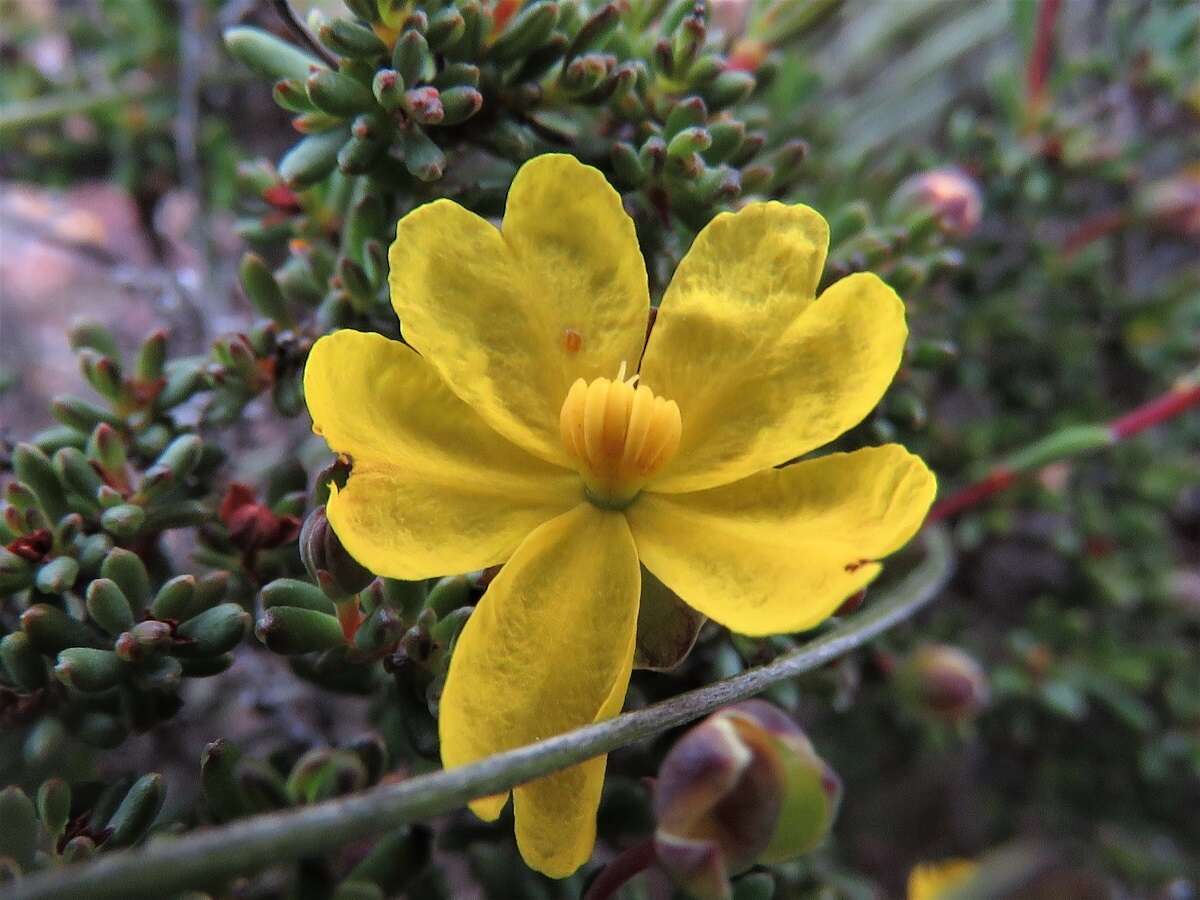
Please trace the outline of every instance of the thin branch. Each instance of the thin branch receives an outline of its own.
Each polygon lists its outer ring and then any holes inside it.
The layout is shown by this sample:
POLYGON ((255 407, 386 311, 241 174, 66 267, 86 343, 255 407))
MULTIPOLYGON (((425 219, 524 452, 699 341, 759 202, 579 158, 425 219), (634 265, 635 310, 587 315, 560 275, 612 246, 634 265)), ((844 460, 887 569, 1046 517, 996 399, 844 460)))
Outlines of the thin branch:
POLYGON ((925 560, 880 602, 801 647, 764 666, 640 710, 491 757, 471 765, 380 786, 344 798, 234 822, 223 827, 197 830, 178 838, 156 840, 142 849, 105 854, 90 862, 32 876, 7 885, 7 900, 95 900, 166 896, 334 848, 462 807, 471 799, 504 792, 527 781, 667 731, 721 707, 757 695, 769 687, 826 665, 911 617, 939 594, 953 572, 953 552, 945 531, 935 528, 924 531, 925 560))
POLYGON ((1050 463, 1113 445, 1200 406, 1200 367, 1179 379, 1168 391, 1158 397, 1103 425, 1071 426, 1055 432, 1012 454, 1005 460, 992 466, 984 477, 936 502, 925 521, 927 525, 942 521, 977 505, 1014 484, 1019 475, 1039 470, 1050 463))
POLYGON ((307 48, 332 70, 336 71, 338 67, 337 59, 316 40, 296 15, 288 0, 271 0, 271 5, 287 26, 307 48))

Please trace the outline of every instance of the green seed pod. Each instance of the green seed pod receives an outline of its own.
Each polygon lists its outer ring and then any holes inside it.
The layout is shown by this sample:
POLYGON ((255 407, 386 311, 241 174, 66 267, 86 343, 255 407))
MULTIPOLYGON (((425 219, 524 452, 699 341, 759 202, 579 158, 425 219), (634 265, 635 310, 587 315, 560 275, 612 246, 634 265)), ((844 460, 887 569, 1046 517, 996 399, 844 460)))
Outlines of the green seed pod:
POLYGON ((335 167, 337 160, 337 153, 349 136, 348 129, 340 128, 320 133, 308 135, 297 144, 283 157, 278 166, 279 174, 285 183, 292 187, 303 187, 311 185, 325 178, 335 167))
POLYGON ((388 48, 372 29, 341 18, 332 20, 318 30, 318 37, 322 44, 339 55, 359 59, 368 59, 384 55, 388 48))
POLYGON ((372 90, 376 100, 383 109, 390 112, 400 108, 402 103, 405 89, 405 83, 399 73, 391 69, 381 69, 376 74, 372 83, 372 90))
POLYGON ((63 831, 70 817, 71 797, 71 790, 68 783, 59 778, 52 778, 42 783, 38 791, 36 804, 39 818, 46 830, 52 838, 57 838, 63 831))
POLYGON ((0 858, 7 857, 16 863, 20 870, 29 872, 32 868, 36 857, 39 831, 35 807, 32 801, 19 787, 11 786, 0 791, 0 858))
POLYGON ((611 158, 615 172, 619 180, 626 186, 630 188, 638 188, 646 182, 648 174, 638 155, 636 149, 628 142, 616 141, 611 148, 611 158))
POLYGON ((433 84, 441 90, 459 86, 478 88, 480 77, 480 71, 478 66, 467 63, 457 62, 446 65, 433 80, 433 84))
POLYGON ((287 310, 287 304, 279 285, 271 271, 261 257, 253 253, 246 253, 242 258, 239 270, 240 278, 246 296, 260 314, 276 322, 282 327, 292 327, 293 321, 287 310))
POLYGON ((620 23, 620 11, 617 3, 609 2, 598 8, 582 25, 571 42, 567 55, 568 59, 590 50, 602 48, 608 38, 620 23))
POLYGON ((677 160, 688 158, 697 153, 707 149, 711 146, 712 138, 709 132, 704 127, 688 127, 677 133, 667 144, 666 152, 668 159, 677 160))
POLYGON ((203 612, 180 625, 177 630, 179 635, 195 642, 176 649, 176 655, 189 657, 218 655, 232 650, 244 637, 251 618, 237 603, 224 603, 203 612))
POLYGON ((51 594, 61 593, 73 586, 78 576, 79 570, 78 562, 74 558, 66 556, 59 556, 43 564, 37 571, 35 578, 35 584, 38 590, 44 593, 51 594))
POLYGON ((322 69, 312 74, 306 81, 307 90, 310 98, 317 109, 337 118, 348 118, 372 110, 375 106, 374 98, 369 90, 353 78, 327 69, 322 69))
POLYGON ((266 610, 255 625, 255 634, 258 640, 274 652, 286 655, 296 655, 314 651, 331 649, 346 644, 341 626, 336 617, 316 610, 284 606, 273 606, 266 610))
POLYGON ((712 111, 725 109, 745 101, 753 92, 758 84, 753 73, 740 70, 729 69, 719 74, 705 85, 702 89, 712 111))
POLYGON ((114 650, 121 659, 127 662, 140 662, 149 656, 160 652, 170 647, 174 640, 171 627, 167 622, 150 619, 136 624, 128 631, 120 635, 114 643, 114 650))
POLYGON ((309 95, 305 81, 298 79, 283 79, 276 82, 272 91, 272 97, 276 104, 287 111, 299 114, 306 114, 314 112, 315 108, 309 95))
POLYGON ((304 80, 312 68, 324 68, 319 61, 267 32, 256 28, 240 26, 225 30, 223 35, 225 46, 233 56, 258 73, 274 80, 288 78, 304 80))
POLYGON ((403 84, 408 87, 415 86, 433 72, 433 63, 428 44, 424 36, 415 30, 409 30, 401 34, 393 48, 391 68, 397 72, 403 84))
POLYGON ((511 20, 505 29, 492 45, 489 55, 491 59, 501 65, 506 65, 529 55, 538 49, 550 36, 559 18, 559 5, 553 0, 540 0, 527 6, 511 20))
POLYGON ((426 134, 419 126, 412 124, 401 132, 400 141, 404 156, 404 162, 407 169, 414 177, 426 182, 430 182, 441 179, 447 159, 443 152, 426 134))
POLYGON ((464 20, 464 29, 461 38, 455 43, 445 48, 443 52, 452 60, 464 61, 478 58, 491 26, 491 18, 485 13, 479 0, 468 0, 457 4, 458 10, 464 20))
POLYGON ((294 579, 282 578, 270 582, 261 589, 259 596, 260 607, 265 610, 278 606, 287 606, 316 611, 332 616, 336 613, 334 603, 318 588, 306 582, 294 579))
MULTIPOLYGON (((64 490, 51 462, 43 452, 32 444, 20 443, 12 451, 12 469, 17 479, 27 485, 36 497, 42 509, 51 521, 55 522, 70 511, 67 504, 64 490)), ((90 427, 81 430, 90 431, 90 427)))
POLYGON ((337 157, 338 168, 344 175, 362 175, 370 172, 386 147, 384 143, 371 139, 364 139, 353 135, 339 150, 337 157))
POLYGON ((201 782, 204 799, 210 816, 218 823, 228 822, 250 813, 249 805, 236 776, 236 768, 243 755, 237 746, 226 740, 219 739, 206 746, 201 759, 201 782))
POLYGON ((725 120, 712 123, 708 127, 712 142, 708 150, 703 153, 705 159, 708 163, 713 164, 727 161, 739 150, 745 138, 746 131, 744 123, 736 120, 725 120))
POLYGON ((81 497, 91 501, 95 498, 97 491, 103 486, 103 482, 82 451, 73 447, 64 447, 56 452, 53 459, 53 465, 62 482, 81 497))
POLYGON ((441 122, 443 126, 457 125, 473 116, 482 108, 483 100, 482 94, 472 86, 463 85, 449 88, 441 91, 440 98, 444 113, 441 122))
POLYGON ((120 425, 119 419, 103 407, 81 398, 70 395, 60 395, 51 402, 51 412, 58 421, 85 433, 91 432, 99 423, 104 422, 115 427, 120 425))
POLYGON ((115 582, 128 602, 135 616, 144 610, 150 598, 150 579, 144 564, 138 555, 126 549, 114 548, 105 558, 100 571, 101 576, 115 582))
POLYGON ((72 323, 68 336, 70 348, 74 351, 78 351, 84 348, 89 348, 101 354, 116 359, 120 359, 120 351, 115 338, 107 326, 93 320, 81 319, 72 323))
POLYGON ((107 848, 117 848, 131 846, 139 841, 144 836, 162 808, 166 793, 160 774, 152 773, 144 776, 134 783, 107 824, 112 830, 105 843, 107 848))
POLYGON ((33 583, 34 573, 34 568, 28 561, 5 548, 0 546, 0 594, 13 594, 28 587, 33 583))
POLYGON ((119 540, 127 541, 133 539, 140 531, 146 520, 145 511, 139 506, 131 504, 122 504, 105 510, 101 516, 101 524, 104 529, 119 540))
POLYGON ((122 679, 122 662, 115 652, 84 647, 70 647, 60 652, 54 671, 56 678, 65 685, 86 693, 98 693, 112 688, 122 679))
POLYGON ((368 781, 366 769, 359 757, 351 752, 321 748, 308 751, 295 765, 287 780, 287 792, 295 803, 313 803, 358 791, 367 786, 368 781))
POLYGON ((81 371, 84 377, 97 393, 111 401, 119 400, 123 394, 123 384, 120 366, 112 358, 101 355, 89 349, 83 349, 78 355, 81 371))
POLYGON ((42 656, 24 631, 16 631, 4 636, 0 641, 0 660, 10 681, 26 691, 34 691, 44 686, 47 681, 46 666, 42 656))
POLYGON ((461 13, 451 5, 434 15, 430 20, 426 35, 428 43, 435 52, 441 52, 457 43, 464 35, 466 28, 466 21, 461 13))
POLYGON ((86 596, 86 604, 90 616, 103 630, 112 635, 117 635, 133 627, 134 623, 134 615, 129 603, 117 584, 109 578, 98 578, 88 585, 86 596))
POLYGON ((672 108, 665 121, 663 131, 663 138, 668 141, 685 129, 704 125, 708 117, 708 110, 703 100, 699 97, 694 96, 683 99, 672 108))

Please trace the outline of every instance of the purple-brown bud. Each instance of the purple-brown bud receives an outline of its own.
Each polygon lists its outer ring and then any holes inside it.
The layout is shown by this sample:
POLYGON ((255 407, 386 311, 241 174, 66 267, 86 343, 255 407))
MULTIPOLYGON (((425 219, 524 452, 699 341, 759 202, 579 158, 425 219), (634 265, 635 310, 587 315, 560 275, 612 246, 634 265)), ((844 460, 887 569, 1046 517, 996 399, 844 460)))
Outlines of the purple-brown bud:
POLYGON ((901 184, 892 198, 892 203, 902 213, 931 215, 943 232, 953 237, 966 237, 977 228, 982 218, 983 202, 979 186, 967 173, 956 167, 944 167, 912 175, 901 184))
POLYGON ((301 530, 299 542, 301 559, 312 578, 329 598, 337 602, 366 588, 374 579, 373 574, 357 562, 342 545, 327 518, 325 507, 321 506, 313 510, 305 520, 301 530))
POLYGON ((655 788, 656 852, 659 862, 680 886, 702 900, 730 897, 729 878, 757 863, 778 862, 812 850, 824 837, 836 816, 841 794, 841 780, 817 754, 800 728, 784 713, 764 701, 751 700, 723 709, 684 734, 664 759, 655 788))
POLYGON ((925 644, 915 650, 902 666, 899 675, 902 687, 922 713, 951 724, 972 720, 987 704, 991 696, 986 674, 975 660, 957 647, 941 644, 925 644))

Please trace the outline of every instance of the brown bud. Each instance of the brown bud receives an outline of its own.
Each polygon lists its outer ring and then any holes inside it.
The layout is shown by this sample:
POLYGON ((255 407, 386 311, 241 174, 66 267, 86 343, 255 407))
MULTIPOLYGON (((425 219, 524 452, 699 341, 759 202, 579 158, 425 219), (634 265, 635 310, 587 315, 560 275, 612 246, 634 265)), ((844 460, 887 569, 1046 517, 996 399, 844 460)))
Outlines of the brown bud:
POLYGON ((308 573, 329 598, 337 602, 366 588, 374 578, 373 574, 357 562, 342 545, 328 520, 325 507, 321 506, 313 510, 306 519, 300 533, 300 555, 308 573))
POLYGON ((814 750, 804 733, 787 715, 764 701, 752 700, 721 710, 685 734, 664 759, 655 788, 656 852, 661 864, 683 888, 701 899, 730 897, 729 877, 759 862, 777 862, 810 851, 821 841, 835 818, 841 794, 840 780, 814 750))
POLYGON ((982 218, 983 202, 979 186, 967 173, 957 167, 944 167, 912 175, 901 184, 892 198, 892 204, 903 213, 931 215, 943 232, 954 237, 965 237, 977 228, 982 218))
POLYGON ((919 710, 930 716, 952 724, 972 719, 988 704, 990 693, 987 676, 975 660, 957 647, 941 644, 926 644, 916 649, 900 669, 901 686, 919 710))

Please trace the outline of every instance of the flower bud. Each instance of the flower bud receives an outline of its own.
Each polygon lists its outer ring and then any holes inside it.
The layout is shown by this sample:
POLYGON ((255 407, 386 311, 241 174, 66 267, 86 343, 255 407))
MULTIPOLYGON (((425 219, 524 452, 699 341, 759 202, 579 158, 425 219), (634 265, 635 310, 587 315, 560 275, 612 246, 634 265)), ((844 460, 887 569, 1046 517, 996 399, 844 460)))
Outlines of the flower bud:
POLYGON ((893 206, 902 214, 931 216, 943 232, 952 237, 964 238, 977 228, 982 218, 983 206, 982 194, 976 182, 962 170, 955 167, 945 167, 931 170, 911 176, 900 185, 892 199, 893 206))
POLYGON ((731 897, 729 878, 758 862, 776 862, 810 851, 821 841, 835 818, 841 794, 840 780, 814 750, 804 733, 783 713, 764 701, 751 700, 721 710, 684 735, 663 761, 655 789, 656 851, 660 863, 684 889, 701 898, 731 897))
POLYGON ((1138 198, 1138 203, 1152 223, 1163 230, 1196 240, 1200 240, 1200 165, 1187 168, 1171 177, 1151 183, 1142 190, 1138 198))
POLYGON ((229 486, 218 510, 218 516, 228 529, 231 539, 245 552, 276 547, 289 543, 297 537, 300 525, 298 519, 291 515, 279 516, 264 504, 257 502, 253 489, 241 483, 233 482, 229 486))
POLYGON ((325 506, 315 508, 306 519, 301 529, 299 541, 301 559, 311 577, 331 600, 339 601, 366 588, 374 578, 373 574, 357 562, 342 545, 327 518, 325 506))
POLYGON ((941 644, 927 644, 918 648, 901 667, 900 675, 902 688, 919 710, 928 715, 951 724, 972 719, 987 705, 990 693, 987 676, 977 662, 959 648, 941 644))

